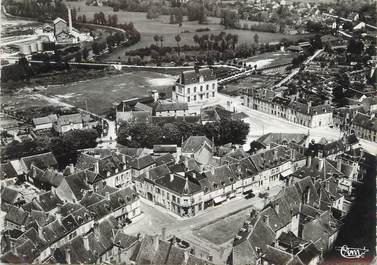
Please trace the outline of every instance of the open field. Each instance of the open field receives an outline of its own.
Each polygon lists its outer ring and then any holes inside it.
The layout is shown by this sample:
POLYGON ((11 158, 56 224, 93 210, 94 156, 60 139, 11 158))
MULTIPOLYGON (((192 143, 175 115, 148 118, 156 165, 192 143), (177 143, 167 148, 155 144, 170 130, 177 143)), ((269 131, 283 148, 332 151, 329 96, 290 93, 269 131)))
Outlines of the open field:
POLYGON ((88 110, 97 114, 101 114, 108 110, 112 105, 113 102, 128 98, 143 96, 148 94, 148 90, 156 89, 160 91, 164 91, 170 96, 170 88, 175 81, 175 77, 173 76, 150 72, 129 72, 118 75, 106 77, 63 85, 50 86, 46 89, 42 89, 28 96, 33 97, 38 97, 39 94, 42 95, 38 100, 46 100, 46 96, 52 100, 48 100, 50 104, 59 104, 59 102, 67 103, 81 108, 85 108, 85 101, 87 101, 88 110))

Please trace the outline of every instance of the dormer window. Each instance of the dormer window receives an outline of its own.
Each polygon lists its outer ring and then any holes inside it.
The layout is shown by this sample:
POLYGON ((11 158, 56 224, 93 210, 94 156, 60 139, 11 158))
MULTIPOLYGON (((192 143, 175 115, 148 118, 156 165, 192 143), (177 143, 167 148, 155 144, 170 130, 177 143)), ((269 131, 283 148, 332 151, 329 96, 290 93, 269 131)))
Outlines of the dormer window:
POLYGON ((223 181, 221 181, 221 185, 224 186, 225 186, 225 182, 223 181))
POLYGON ((218 186, 216 183, 213 183, 213 187, 216 189, 218 186))
POLYGON ((108 178, 110 176, 110 172, 108 170, 107 175, 108 178))
POLYGON ((204 81, 204 77, 203 76, 199 76, 199 82, 203 82, 204 81))
POLYGON ((115 173, 118 173, 119 169, 118 171, 118 168, 115 168, 115 173))

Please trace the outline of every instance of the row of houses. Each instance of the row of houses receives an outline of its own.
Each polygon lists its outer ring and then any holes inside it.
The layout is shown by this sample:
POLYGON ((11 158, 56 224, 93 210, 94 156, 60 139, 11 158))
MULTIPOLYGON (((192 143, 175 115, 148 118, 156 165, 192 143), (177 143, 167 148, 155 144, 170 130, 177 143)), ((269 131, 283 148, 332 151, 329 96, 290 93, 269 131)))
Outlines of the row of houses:
POLYGON ((42 130, 49 130, 53 129, 54 131, 59 133, 63 133, 67 132, 71 130, 79 130, 92 128, 98 125, 98 121, 92 118, 89 114, 83 113, 74 113, 76 114, 62 115, 53 114, 43 117, 35 118, 32 120, 35 131, 42 130))
POLYGON ((333 114, 332 107, 328 104, 313 106, 310 101, 305 103, 300 102, 286 98, 275 96, 274 91, 262 90, 263 91, 246 90, 243 99, 243 105, 262 112, 279 117, 298 124, 312 128, 324 126, 328 126, 333 124, 333 114))

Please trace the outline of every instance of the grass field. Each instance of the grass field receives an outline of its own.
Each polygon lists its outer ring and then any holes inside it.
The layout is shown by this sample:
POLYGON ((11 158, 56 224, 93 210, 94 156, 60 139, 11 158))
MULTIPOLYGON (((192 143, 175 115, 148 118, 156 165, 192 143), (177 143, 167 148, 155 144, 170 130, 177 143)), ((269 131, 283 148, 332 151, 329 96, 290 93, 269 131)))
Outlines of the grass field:
POLYGON ((221 219, 215 222, 194 231, 194 234, 199 237, 201 237, 215 244, 220 245, 234 238, 240 228, 246 219, 248 214, 250 213, 250 209, 244 210, 235 214, 221 219))
POLYGON ((50 87, 48 89, 38 92, 41 94, 54 99, 50 102, 63 102, 82 108, 86 108, 85 104, 87 100, 88 110, 97 114, 101 114, 108 110, 112 105, 113 102, 136 97, 147 95, 149 90, 156 89, 160 91, 165 91, 169 96, 171 92, 171 87, 177 79, 173 76, 150 72, 129 72, 123 74, 96 79, 62 85, 58 85, 50 87))
POLYGON ((141 34, 141 40, 137 44, 122 50, 113 53, 111 57, 115 59, 123 56, 125 51, 140 48, 148 47, 154 43, 153 36, 157 34, 164 36, 163 46, 176 46, 175 35, 180 34, 182 39, 180 45, 194 45, 193 36, 196 34, 200 35, 205 34, 217 34, 224 30, 226 33, 239 34, 239 43, 252 43, 256 32, 259 36, 259 42, 261 43, 279 40, 285 37, 294 40, 301 38, 303 36, 288 35, 277 33, 257 32, 253 31, 230 29, 226 29, 221 25, 219 23, 221 18, 208 17, 208 25, 199 25, 198 22, 188 22, 185 16, 182 28, 175 24, 169 24, 169 16, 160 16, 159 18, 150 20, 146 18, 146 13, 136 12, 128 12, 122 11, 114 12, 111 7, 104 6, 100 7, 96 6, 86 6, 84 1, 79 1, 77 2, 67 2, 69 6, 74 7, 79 10, 78 15, 86 15, 87 19, 92 19, 94 14, 101 11, 105 13, 105 16, 115 14, 117 14, 119 23, 129 22, 133 22, 136 28, 141 34), (197 32, 194 30, 201 28, 206 28, 207 26, 211 31, 201 32, 197 32))

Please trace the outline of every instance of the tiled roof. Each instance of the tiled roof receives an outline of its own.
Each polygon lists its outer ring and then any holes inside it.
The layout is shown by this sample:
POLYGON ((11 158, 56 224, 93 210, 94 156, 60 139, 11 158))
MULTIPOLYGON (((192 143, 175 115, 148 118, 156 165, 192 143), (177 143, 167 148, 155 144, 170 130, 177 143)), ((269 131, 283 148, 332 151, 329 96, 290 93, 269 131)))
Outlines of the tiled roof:
POLYGON ((156 153, 176 153, 177 151, 177 145, 153 145, 153 152, 156 153))
POLYGON ((148 123, 152 121, 152 117, 150 112, 144 111, 136 111, 132 113, 132 118, 133 122, 137 124, 142 123, 148 123))
POLYGON ((130 161, 130 166, 135 169, 140 170, 152 165, 156 163, 155 162, 151 155, 146 155, 135 159, 131 162, 130 161))
POLYGON ((183 72, 178 80, 178 83, 185 84, 185 85, 197 83, 199 82, 199 77, 203 77, 203 82, 215 80, 217 79, 213 72, 209 68, 205 68, 203 69, 199 69, 198 71, 194 70, 186 71, 183 72))
POLYGON ((173 179, 171 176, 165 176, 156 180, 156 184, 163 187, 168 189, 181 195, 191 195, 201 191, 201 189, 200 185, 199 185, 188 178, 185 178, 181 176, 177 175, 173 175, 173 179))
POLYGON ((377 130, 377 118, 375 117, 371 118, 369 115, 361 113, 357 113, 354 117, 352 122, 353 122, 354 125, 376 132, 377 130))
POLYGON ((173 111, 188 110, 188 104, 186 103, 158 103, 155 107, 155 111, 158 112, 173 111))
POLYGON ((170 175, 170 171, 169 167, 165 164, 162 164, 162 165, 152 168, 148 171, 139 176, 142 178, 146 178, 153 181, 157 180, 159 178, 170 175))
POLYGON ((56 194, 51 191, 50 191, 39 195, 38 202, 44 211, 48 212, 63 204, 63 202, 56 194))
POLYGON ((269 263, 274 264, 284 265, 292 259, 292 254, 289 253, 281 249, 276 248, 272 246, 267 246, 266 250, 264 253, 263 259, 268 261, 269 263))
POLYGON ((265 144, 263 145, 268 145, 272 143, 282 144, 284 142, 288 143, 293 142, 298 143, 296 144, 301 144, 305 142, 308 136, 307 134, 291 133, 269 133, 264 135, 263 135, 256 140, 256 141, 265 144))
POLYGON ((134 236, 123 233, 121 230, 118 230, 114 239, 114 244, 124 249, 127 249, 132 246, 136 243, 138 242, 138 238, 134 236))
POLYGON ((18 176, 18 175, 12 164, 9 162, 7 162, 0 165, 0 179, 13 178, 18 176))
POLYGON ((62 181, 63 181, 64 177, 64 175, 59 172, 56 171, 51 169, 47 169, 39 178, 35 178, 39 180, 39 181, 47 183, 52 186, 55 187, 59 186, 62 181))
POLYGON ((4 187, 2 190, 1 195, 1 200, 2 204, 4 202, 9 204, 13 204, 20 193, 17 191, 8 187, 4 187))
POLYGON ((200 150, 203 146, 207 146, 210 148, 212 148, 213 144, 206 136, 190 136, 182 145, 182 153, 194 153, 200 150))
POLYGON ((160 165, 166 164, 170 165, 175 163, 175 159, 174 157, 171 153, 167 153, 169 154, 166 154, 162 156, 156 158, 155 161, 157 166, 160 165))
POLYGON ((77 124, 85 122, 89 122, 91 119, 90 115, 82 113, 74 113, 76 114, 63 115, 58 117, 57 122, 57 124, 61 126, 66 125, 68 125, 72 123, 75 124, 77 124))
POLYGON ((44 170, 50 167, 56 167, 57 165, 57 161, 54 155, 50 152, 47 153, 46 153, 30 156, 21 158, 21 161, 25 164, 26 168, 26 170, 30 170, 31 165, 35 165, 37 167, 42 170, 44 170))
POLYGON ((35 126, 40 125, 51 123, 52 123, 58 119, 56 118, 58 118, 56 114, 54 114, 47 116, 43 117, 35 118, 32 119, 33 123, 35 126))
POLYGON ((5 216, 5 220, 13 223, 18 225, 22 225, 25 223, 28 216, 28 213, 23 210, 22 208, 14 206, 10 206, 8 213, 5 216))
POLYGON ((79 200, 82 198, 84 189, 85 190, 90 190, 90 188, 85 181, 85 171, 81 171, 65 177, 65 180, 70 188, 74 196, 79 200))

